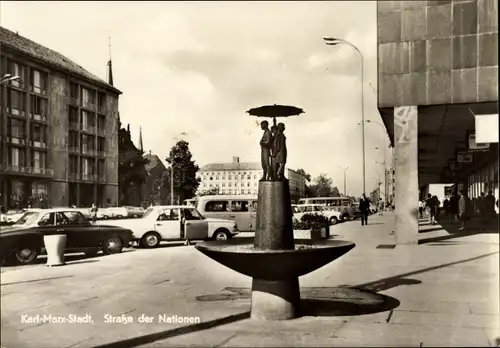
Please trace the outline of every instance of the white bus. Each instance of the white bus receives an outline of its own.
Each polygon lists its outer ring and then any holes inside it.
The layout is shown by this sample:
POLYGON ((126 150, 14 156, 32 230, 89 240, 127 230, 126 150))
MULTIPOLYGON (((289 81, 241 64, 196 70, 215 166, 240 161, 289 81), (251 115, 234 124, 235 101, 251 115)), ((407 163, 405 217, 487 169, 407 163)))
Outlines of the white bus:
POLYGON ((352 204, 351 198, 345 197, 312 197, 306 198, 299 199, 298 204, 315 204, 330 207, 335 207, 341 214, 341 220, 344 221, 353 219, 357 217, 357 210, 352 204))

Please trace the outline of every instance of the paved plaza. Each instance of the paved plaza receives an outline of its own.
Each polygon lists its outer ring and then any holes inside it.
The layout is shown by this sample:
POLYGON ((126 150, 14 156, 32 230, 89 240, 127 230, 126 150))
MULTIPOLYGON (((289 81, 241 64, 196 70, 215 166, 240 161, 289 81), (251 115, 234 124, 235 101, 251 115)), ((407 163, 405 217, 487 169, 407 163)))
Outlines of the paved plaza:
POLYGON ((351 240, 357 244, 355 249, 328 265, 299 279, 303 296, 317 301, 323 310, 309 313, 298 319, 281 322, 260 322, 249 319, 251 279, 230 270, 203 255, 191 246, 166 246, 152 250, 131 249, 123 254, 92 258, 72 259, 66 266, 51 268, 40 265, 2 268, 1 291, 2 347, 113 347, 218 346, 222 347, 255 346, 497 346, 500 335, 499 304, 499 254, 498 233, 470 233, 464 236, 451 234, 437 226, 422 225, 420 236, 424 242, 419 245, 394 247, 393 213, 371 216, 369 226, 361 227, 359 220, 332 226, 332 238, 351 240), (354 287, 385 297, 387 306, 363 315, 363 306, 343 306, 338 297, 342 290, 354 287), (88 323, 51 323, 35 320, 37 314, 41 318, 46 315, 92 321, 88 323))

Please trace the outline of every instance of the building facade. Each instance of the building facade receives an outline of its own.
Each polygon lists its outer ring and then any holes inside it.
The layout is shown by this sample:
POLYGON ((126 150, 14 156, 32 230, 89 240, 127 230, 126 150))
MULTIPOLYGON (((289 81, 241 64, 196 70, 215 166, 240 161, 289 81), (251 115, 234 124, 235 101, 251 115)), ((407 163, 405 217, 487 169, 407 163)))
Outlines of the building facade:
POLYGON ((419 193, 428 192, 428 184, 451 183, 459 190, 473 197, 484 187, 483 191, 492 189, 498 200, 498 136, 480 149, 470 139, 478 131, 477 126, 480 117, 495 116, 498 130, 498 1, 480 0, 452 0, 448 1, 377 1, 378 43, 378 107, 394 147, 396 238, 398 244, 418 244, 418 221, 417 216, 419 193))
POLYGON ((147 177, 144 186, 144 200, 151 204, 159 205, 168 204, 169 200, 169 182, 170 182, 167 169, 161 160, 158 156, 150 152, 144 156, 148 162, 146 166, 147 177))
POLYGON ((8 81, 0 86, 1 113, 0 122, 0 204, 5 207, 46 206, 89 206, 94 202, 100 205, 118 200, 118 96, 122 93, 111 85, 95 76, 59 53, 38 44, 0 26, 0 75, 20 76, 17 80, 8 81))
MULTIPOLYGON (((233 157, 232 163, 215 163, 204 165, 196 175, 201 180, 198 189, 198 193, 209 191, 219 194, 234 195, 258 195, 258 184, 263 174, 262 168, 260 163, 249 162, 243 163, 239 161, 239 157, 233 157)), ((287 169, 285 172, 286 176, 289 181, 291 197, 295 201, 305 196, 305 177, 293 170, 287 169)))

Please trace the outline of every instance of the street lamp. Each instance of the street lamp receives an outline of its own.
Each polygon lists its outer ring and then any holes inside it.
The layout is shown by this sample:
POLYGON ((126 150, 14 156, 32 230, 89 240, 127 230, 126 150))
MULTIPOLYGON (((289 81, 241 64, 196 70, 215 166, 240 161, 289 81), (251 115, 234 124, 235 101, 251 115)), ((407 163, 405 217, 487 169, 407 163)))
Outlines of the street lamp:
POLYGON ((344 175, 344 196, 347 197, 346 192, 346 173, 349 168, 348 166, 344 167, 339 167, 342 171, 343 169, 344 175))
POLYGON ((13 76, 10 74, 5 74, 0 80, 0 84, 2 84, 11 81, 15 81, 20 79, 20 76, 13 76))
POLYGON ((363 55, 359 49, 353 44, 345 40, 337 38, 327 37, 323 38, 327 45, 333 46, 341 44, 345 44, 350 46, 358 53, 360 57, 361 71, 361 113, 362 135, 362 155, 363 167, 362 165, 363 171, 363 193, 366 194, 366 167, 365 162, 366 164, 365 157, 365 131, 364 126, 365 122, 364 111, 364 59, 363 55))

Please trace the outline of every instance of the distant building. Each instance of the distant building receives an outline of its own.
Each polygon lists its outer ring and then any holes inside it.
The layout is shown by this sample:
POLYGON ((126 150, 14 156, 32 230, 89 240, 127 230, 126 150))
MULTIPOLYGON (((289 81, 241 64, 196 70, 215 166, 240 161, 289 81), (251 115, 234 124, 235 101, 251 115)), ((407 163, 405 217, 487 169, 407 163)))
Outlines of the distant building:
POLYGON ((168 202, 169 189, 167 184, 169 183, 168 172, 166 167, 158 156, 154 154, 152 154, 150 150, 149 154, 144 155, 148 162, 145 167, 148 175, 143 189, 143 199, 150 204, 167 204, 168 202))
POLYGON ((99 78, 61 54, 0 26, 0 78, 8 74, 20 78, 0 84, 0 204, 7 207, 48 206, 89 206, 93 203, 100 205, 108 201, 118 201, 118 99, 121 92, 110 83, 99 78))
MULTIPOLYGON (((256 162, 240 162, 238 157, 233 157, 233 161, 229 163, 213 163, 203 166, 197 174, 197 177, 201 179, 200 185, 197 193, 216 190, 217 194, 236 195, 258 195, 258 183, 263 174, 261 164, 256 162)), ((289 180, 291 197, 294 201, 305 196, 305 177, 293 170, 289 169, 285 173, 289 180)))
POLYGON ((130 125, 127 125, 126 129, 121 127, 121 122, 119 122, 119 195, 119 199, 116 203, 111 201, 112 206, 116 204, 123 206, 140 206, 144 199, 143 186, 147 176, 145 167, 148 162, 143 158, 142 141, 142 130, 140 130, 139 143, 139 148, 137 148, 131 138, 130 125))

